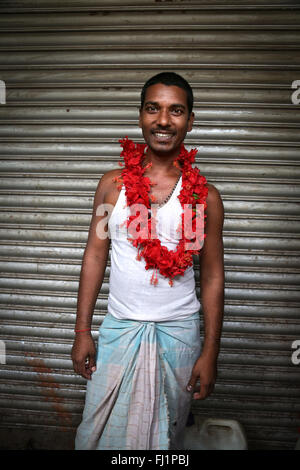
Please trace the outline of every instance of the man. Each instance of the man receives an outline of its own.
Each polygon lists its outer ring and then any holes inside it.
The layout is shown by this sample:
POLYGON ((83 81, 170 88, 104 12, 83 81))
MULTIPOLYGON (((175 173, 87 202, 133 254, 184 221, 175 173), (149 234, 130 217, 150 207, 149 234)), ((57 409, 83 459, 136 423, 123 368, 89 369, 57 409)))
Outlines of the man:
POLYGON ((147 81, 142 91, 139 122, 147 147, 137 146, 126 139, 122 141, 125 168, 107 172, 101 179, 95 194, 94 207, 80 278, 75 336, 72 352, 74 370, 88 380, 85 409, 76 437, 76 449, 182 449, 184 430, 192 399, 204 399, 212 393, 215 383, 223 314, 224 292, 224 277, 222 231, 223 227, 223 205, 219 193, 192 165, 194 154, 185 150, 183 144, 186 134, 192 130, 194 120, 192 89, 185 79, 175 73, 162 73, 147 81), (182 248, 187 241, 182 231, 179 237, 176 227, 182 225, 183 202, 194 204, 200 201, 205 210, 205 238, 199 257, 200 267, 201 301, 204 319, 204 342, 200 349, 199 322, 199 302, 196 296, 194 273, 191 261, 195 251, 182 248), (100 328, 97 361, 95 346, 90 332, 94 306, 103 280, 111 241, 111 264, 108 312, 100 328), (144 210, 133 213, 134 202, 147 209, 147 221, 143 228, 139 217, 144 210), (101 236, 99 228, 104 226, 106 234, 118 232, 118 236, 101 236), (154 230, 154 236, 145 236, 144 228, 154 230), (113 207, 109 215, 98 208, 113 207), (150 201, 156 203, 156 212, 151 210, 150 201))

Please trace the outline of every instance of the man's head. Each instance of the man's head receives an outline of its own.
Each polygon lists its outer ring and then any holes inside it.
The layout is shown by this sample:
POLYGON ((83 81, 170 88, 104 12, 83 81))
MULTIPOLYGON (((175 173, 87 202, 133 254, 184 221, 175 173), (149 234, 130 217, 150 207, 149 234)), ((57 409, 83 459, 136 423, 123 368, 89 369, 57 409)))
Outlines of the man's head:
POLYGON ((186 94, 187 104, 189 115, 192 113, 194 100, 193 96, 193 92, 191 87, 187 81, 182 77, 180 75, 173 72, 163 72, 158 74, 147 80, 142 89, 141 94, 141 108, 142 110, 145 100, 146 92, 148 88, 152 85, 159 84, 159 83, 167 86, 176 86, 185 90, 186 94))
POLYGON ((139 124, 143 132, 144 139, 148 146, 149 152, 153 152, 157 155, 162 155, 174 157, 178 154, 187 132, 192 130, 194 119, 194 113, 192 112, 193 102, 193 96, 191 88, 187 82, 183 78, 176 74, 172 73, 163 73, 149 79, 144 86, 141 96, 141 103, 139 124))

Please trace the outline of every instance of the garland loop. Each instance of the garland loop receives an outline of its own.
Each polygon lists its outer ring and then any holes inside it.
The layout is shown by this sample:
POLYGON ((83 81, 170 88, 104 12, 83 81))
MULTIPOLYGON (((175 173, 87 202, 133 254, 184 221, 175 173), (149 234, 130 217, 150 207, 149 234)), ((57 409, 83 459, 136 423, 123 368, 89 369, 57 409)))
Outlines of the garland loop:
MULTIPOLYGON (((138 249, 137 260, 143 258, 146 264, 145 269, 154 269, 150 282, 155 285, 158 283, 157 272, 169 279, 170 286, 172 286, 174 277, 180 275, 184 275, 185 270, 193 264, 193 255, 198 254, 202 249, 186 249, 186 244, 193 241, 202 242, 206 235, 202 232, 202 239, 195 239, 196 214, 196 204, 204 204, 204 211, 207 206, 206 200, 208 191, 206 178, 200 174, 199 168, 192 168, 197 150, 187 151, 182 143, 179 156, 174 161, 174 165, 182 171, 182 188, 178 197, 183 209, 187 205, 191 205, 194 215, 192 221, 192 233, 183 234, 184 220, 184 209, 181 216, 181 237, 175 250, 170 250, 161 244, 159 238, 149 238, 149 234, 155 234, 155 217, 149 215, 147 227, 142 228, 140 224, 140 230, 136 236, 137 227, 135 223, 135 237, 127 239, 138 249)), ((124 160, 124 168, 120 178, 115 179, 124 184, 128 207, 142 203, 148 210, 156 200, 149 193, 153 183, 144 173, 151 165, 142 166, 146 144, 136 144, 127 138, 120 140, 122 149, 121 156, 124 160)), ((132 222, 140 215, 131 213, 126 222, 129 235, 132 222)), ((203 228, 206 223, 203 219, 203 228)))

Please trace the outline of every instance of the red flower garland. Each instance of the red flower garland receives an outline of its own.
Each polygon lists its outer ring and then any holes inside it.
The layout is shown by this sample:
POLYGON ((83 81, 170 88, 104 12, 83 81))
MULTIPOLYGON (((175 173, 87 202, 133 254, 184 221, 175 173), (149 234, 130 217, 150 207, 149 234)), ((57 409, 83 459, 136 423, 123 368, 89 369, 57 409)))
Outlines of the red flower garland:
MULTIPOLYGON (((158 281, 157 276, 157 271, 162 275, 169 279, 169 284, 173 286, 173 278, 178 275, 184 275, 185 270, 193 264, 193 255, 199 253, 201 249, 186 250, 186 244, 192 242, 191 238, 182 233, 182 236, 175 250, 168 250, 168 248, 162 245, 158 238, 151 238, 147 235, 155 233, 155 221, 153 215, 148 220, 147 229, 140 227, 139 236, 137 237, 128 239, 133 245, 138 248, 138 253, 137 260, 143 257, 146 263, 145 269, 155 269, 150 282, 155 285, 158 281)), ((142 162, 145 156, 144 151, 147 144, 136 144, 127 138, 119 140, 123 149, 120 156, 124 158, 125 167, 118 181, 122 181, 125 186, 125 191, 128 207, 137 204, 144 204, 149 210, 153 201, 153 197, 149 196, 150 189, 153 184, 148 177, 144 176, 145 171, 151 166, 151 163, 142 168, 142 162)), ((206 178, 200 174, 199 168, 192 168, 197 150, 193 148, 189 153, 182 144, 180 152, 174 163, 182 172, 182 188, 178 197, 183 209, 186 204, 191 204, 196 214, 196 204, 204 204, 204 209, 207 207, 206 200, 208 192, 206 178)), ((140 215, 137 213, 129 216, 127 220, 127 225, 128 231, 130 234, 130 224, 140 215)), ((182 217, 181 230, 184 226, 184 211, 183 210, 182 217)), ((192 230, 194 230, 196 221, 194 216, 192 222, 192 230)))

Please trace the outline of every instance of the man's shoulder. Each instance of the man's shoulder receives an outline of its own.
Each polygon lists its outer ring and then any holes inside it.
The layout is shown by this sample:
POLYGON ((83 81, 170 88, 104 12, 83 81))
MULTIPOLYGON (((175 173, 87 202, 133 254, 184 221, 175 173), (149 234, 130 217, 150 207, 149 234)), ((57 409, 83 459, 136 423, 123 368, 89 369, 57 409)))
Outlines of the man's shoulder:
POLYGON ((208 193, 208 198, 212 199, 217 199, 221 198, 220 192, 219 191, 213 184, 209 183, 207 183, 208 193))
POLYGON ((114 169, 107 172, 102 175, 104 176, 101 177, 99 182, 106 183, 104 184, 114 183, 115 178, 119 178, 121 175, 122 171, 121 167, 120 169, 114 169))
POLYGON ((116 198, 119 190, 120 182, 117 180, 121 177, 122 169, 113 169, 103 174, 98 183, 95 195, 95 200, 99 203, 105 201, 107 197, 111 197, 116 198))
POLYGON ((118 184, 117 179, 121 176, 122 170, 123 169, 113 169, 103 174, 98 183, 98 188, 99 188, 106 191, 111 189, 112 191, 118 184))
POLYGON ((219 210, 223 211, 223 204, 220 192, 219 191, 213 184, 209 183, 207 183, 208 190, 207 201, 206 199, 208 209, 215 208, 219 208, 219 210))

